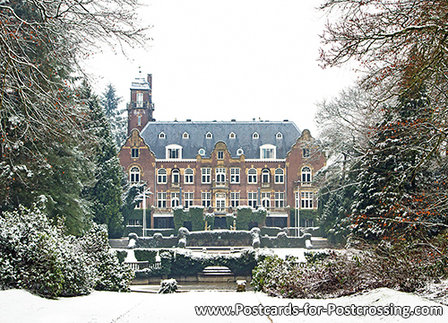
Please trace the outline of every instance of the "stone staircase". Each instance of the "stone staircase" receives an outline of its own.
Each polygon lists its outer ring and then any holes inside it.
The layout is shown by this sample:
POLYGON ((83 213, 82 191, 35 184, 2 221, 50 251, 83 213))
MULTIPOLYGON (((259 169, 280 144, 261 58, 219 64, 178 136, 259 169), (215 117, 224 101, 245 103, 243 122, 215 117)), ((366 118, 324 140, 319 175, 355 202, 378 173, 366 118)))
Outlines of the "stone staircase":
POLYGON ((231 282, 235 280, 235 276, 228 267, 222 266, 210 266, 205 268, 204 268, 202 272, 198 276, 198 280, 201 282, 231 282))
POLYGON ((241 251, 249 248, 251 247, 244 247, 238 246, 234 247, 222 246, 203 246, 199 247, 195 246, 187 246, 186 249, 188 249, 192 251, 193 252, 200 252, 210 254, 228 254, 241 252, 241 251))

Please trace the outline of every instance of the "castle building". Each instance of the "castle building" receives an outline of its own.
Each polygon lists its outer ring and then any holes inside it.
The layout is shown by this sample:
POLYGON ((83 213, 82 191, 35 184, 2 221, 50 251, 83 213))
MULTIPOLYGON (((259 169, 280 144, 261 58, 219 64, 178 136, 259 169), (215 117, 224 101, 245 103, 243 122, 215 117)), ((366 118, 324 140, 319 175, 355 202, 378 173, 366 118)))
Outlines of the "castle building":
MULTIPOLYGON (((225 228, 225 214, 234 213, 239 206, 264 207, 269 211, 266 220, 266 226, 287 227, 293 226, 295 221, 291 211, 297 209, 303 214, 312 214, 317 208, 316 187, 313 181, 314 174, 325 165, 326 159, 308 130, 300 131, 294 123, 288 120, 278 121, 215 121, 207 122, 187 120, 183 121, 156 121, 153 117, 154 106, 152 102, 152 76, 148 74, 147 78, 138 77, 131 84, 130 102, 128 106, 128 138, 119 153, 120 162, 132 184, 144 182, 151 192, 148 196, 146 203, 151 209, 146 228, 173 228, 173 216, 172 209, 181 205, 185 208, 198 205, 215 214, 214 228, 225 228)), ((303 218, 300 225, 312 225, 312 218, 303 218)), ((143 221, 132 219, 129 225, 141 226, 143 221)))

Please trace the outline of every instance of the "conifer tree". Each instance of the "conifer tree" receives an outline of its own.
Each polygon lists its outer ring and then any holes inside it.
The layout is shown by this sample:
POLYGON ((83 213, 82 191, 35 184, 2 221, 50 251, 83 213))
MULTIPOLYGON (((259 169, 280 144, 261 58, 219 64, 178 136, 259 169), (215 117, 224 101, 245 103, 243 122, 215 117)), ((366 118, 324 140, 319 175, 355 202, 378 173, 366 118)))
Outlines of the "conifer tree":
POLYGON ((96 95, 92 93, 90 86, 84 81, 81 90, 81 94, 82 102, 88 107, 90 118, 87 128, 94 141, 92 143, 95 167, 95 182, 88 192, 88 197, 92 204, 93 220, 97 223, 107 225, 109 236, 114 238, 121 237, 123 226, 123 218, 120 211, 122 204, 122 194, 124 182, 124 174, 118 160, 116 148, 113 141, 109 125, 103 110, 96 95))
POLYGON ((105 91, 102 96, 101 103, 104 108, 105 114, 109 122, 113 138, 115 143, 119 149, 126 139, 126 120, 124 116, 125 110, 119 108, 119 104, 122 100, 122 98, 116 95, 116 91, 112 84, 108 84, 105 91))

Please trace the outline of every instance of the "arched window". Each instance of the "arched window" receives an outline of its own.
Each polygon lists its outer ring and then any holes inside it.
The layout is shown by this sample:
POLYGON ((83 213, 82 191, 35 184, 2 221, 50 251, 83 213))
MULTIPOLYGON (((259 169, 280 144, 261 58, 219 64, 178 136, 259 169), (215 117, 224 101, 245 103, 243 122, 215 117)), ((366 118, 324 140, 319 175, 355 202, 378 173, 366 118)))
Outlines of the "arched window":
POLYGON ((173 169, 171 175, 172 183, 175 184, 179 184, 180 180, 180 174, 178 169, 173 169))
POLYGON ((252 139, 259 139, 259 134, 256 132, 255 131, 252 135, 252 139))
POLYGON ((157 173, 157 182, 160 184, 166 184, 167 180, 167 173, 166 169, 162 169, 164 168, 160 169, 159 169, 157 173))
POLYGON ((253 168, 251 168, 250 170, 249 168, 248 175, 248 183, 251 184, 256 184, 257 182, 257 170, 253 168))
POLYGON ((184 183, 188 184, 192 184, 194 181, 194 173, 192 169, 188 168, 187 168, 184 173, 184 183))
POLYGON ((279 131, 276 135, 276 139, 282 139, 283 138, 283 134, 280 132, 279 131))
POLYGON ((137 167, 132 167, 130 171, 130 183, 132 184, 136 184, 140 182, 140 169, 137 167))
POLYGON ((301 171, 302 177, 301 175, 302 181, 302 183, 311 183, 312 179, 311 169, 308 167, 303 167, 301 171))
POLYGON ((283 184, 284 182, 284 173, 283 169, 279 168, 275 170, 275 183, 278 184, 283 184))
POLYGON ((270 181, 270 173, 269 169, 263 169, 262 172, 262 183, 269 183, 270 181))

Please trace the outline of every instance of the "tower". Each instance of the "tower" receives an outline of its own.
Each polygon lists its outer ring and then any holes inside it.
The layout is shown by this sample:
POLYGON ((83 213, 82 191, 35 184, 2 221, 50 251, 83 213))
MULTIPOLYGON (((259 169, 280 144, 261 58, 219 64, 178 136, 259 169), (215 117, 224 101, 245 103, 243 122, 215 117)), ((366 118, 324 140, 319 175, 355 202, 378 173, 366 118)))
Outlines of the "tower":
POLYGON ((130 102, 127 107, 128 113, 128 136, 132 130, 137 128, 140 132, 149 121, 154 121, 153 116, 154 105, 152 102, 152 74, 148 74, 146 79, 141 75, 141 71, 139 71, 139 75, 135 78, 131 84, 130 91, 130 102))

